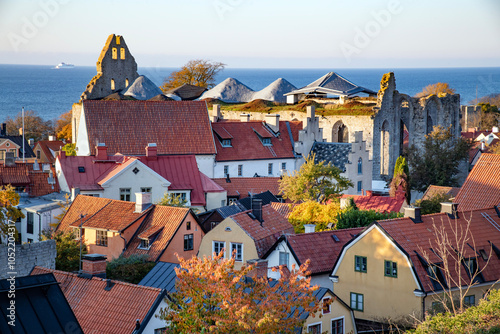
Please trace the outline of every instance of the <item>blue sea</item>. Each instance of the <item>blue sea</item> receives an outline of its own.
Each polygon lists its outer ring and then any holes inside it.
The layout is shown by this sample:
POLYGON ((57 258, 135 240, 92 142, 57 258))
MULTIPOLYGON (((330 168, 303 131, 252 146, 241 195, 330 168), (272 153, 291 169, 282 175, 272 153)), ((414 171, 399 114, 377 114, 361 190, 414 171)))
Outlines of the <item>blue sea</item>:
MULTIPOLYGON (((500 93, 500 67, 493 68, 420 68, 388 69, 249 69, 226 68, 216 77, 216 84, 229 77, 235 78, 254 90, 259 90, 265 87, 278 78, 283 77, 298 88, 308 84, 330 71, 334 71, 356 84, 378 92, 380 80, 383 74, 390 71, 395 72, 397 90, 412 96, 421 91, 423 87, 438 82, 446 82, 460 94, 462 104, 469 104, 476 98, 495 93, 500 93)), ((44 119, 49 120, 55 119, 61 114, 71 110, 73 103, 78 102, 81 94, 85 89, 87 84, 96 73, 95 67, 75 67, 71 69, 55 69, 51 66, 17 65, 0 65, 0 123, 10 116, 14 118, 24 106, 25 110, 33 110, 44 119)), ((158 85, 162 84, 163 80, 177 68, 158 68, 144 67, 138 69, 139 74, 145 75, 158 85)))

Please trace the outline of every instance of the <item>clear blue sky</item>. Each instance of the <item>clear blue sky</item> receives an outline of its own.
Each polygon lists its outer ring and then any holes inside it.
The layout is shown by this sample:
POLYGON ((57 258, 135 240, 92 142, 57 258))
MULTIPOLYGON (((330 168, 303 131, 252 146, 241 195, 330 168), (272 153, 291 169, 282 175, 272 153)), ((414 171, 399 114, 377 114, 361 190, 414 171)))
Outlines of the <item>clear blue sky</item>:
POLYGON ((0 64, 56 64, 62 61, 82 65, 94 66, 108 35, 113 33, 122 35, 140 67, 178 67, 191 59, 201 58, 224 62, 232 68, 273 67, 294 68, 457 67, 500 66, 500 0, 312 0, 308 1, 280 0, 157 0, 151 1, 103 0, 0 0, 0 64))

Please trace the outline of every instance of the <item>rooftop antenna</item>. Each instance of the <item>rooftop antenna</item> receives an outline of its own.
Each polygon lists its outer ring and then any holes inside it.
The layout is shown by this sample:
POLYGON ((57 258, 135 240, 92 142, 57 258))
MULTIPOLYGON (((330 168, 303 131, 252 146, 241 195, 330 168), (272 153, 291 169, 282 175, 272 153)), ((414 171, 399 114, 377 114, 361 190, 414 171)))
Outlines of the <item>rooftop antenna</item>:
POLYGON ((25 163, 25 132, 24 115, 24 107, 22 107, 22 137, 23 147, 22 145, 23 153, 23 163, 25 163))

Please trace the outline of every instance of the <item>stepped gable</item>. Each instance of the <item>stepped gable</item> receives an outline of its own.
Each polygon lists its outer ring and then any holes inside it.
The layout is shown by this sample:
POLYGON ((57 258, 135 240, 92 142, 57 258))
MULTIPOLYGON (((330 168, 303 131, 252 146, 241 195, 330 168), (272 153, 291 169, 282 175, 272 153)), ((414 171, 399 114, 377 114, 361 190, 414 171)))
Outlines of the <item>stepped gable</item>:
POLYGON ((131 84, 129 85, 124 93, 125 96, 130 96, 138 100, 148 100, 162 94, 162 92, 150 79, 145 76, 141 75, 131 84))
POLYGON ((279 78, 263 89, 257 92, 253 95, 252 100, 261 99, 276 102, 282 103, 286 102, 285 94, 297 89, 297 88, 285 79, 279 78))
POLYGON ((101 52, 96 65, 97 75, 93 77, 82 94, 80 100, 95 99, 100 99, 119 91, 123 90, 139 76, 137 72, 137 65, 125 42, 123 37, 119 35, 110 34, 101 52))
POLYGON ((232 102, 236 103, 241 102, 248 102, 253 100, 253 96, 255 92, 253 90, 236 79, 232 78, 228 78, 214 87, 201 95, 200 99, 208 99, 206 98, 217 99, 226 102, 232 102))
POLYGON ((105 101, 87 100, 83 102, 90 155, 96 155, 95 143, 106 143, 108 155, 120 153, 124 155, 145 155, 145 147, 150 143, 157 143, 157 155, 190 154, 215 154, 216 152, 206 105, 205 101, 105 101))

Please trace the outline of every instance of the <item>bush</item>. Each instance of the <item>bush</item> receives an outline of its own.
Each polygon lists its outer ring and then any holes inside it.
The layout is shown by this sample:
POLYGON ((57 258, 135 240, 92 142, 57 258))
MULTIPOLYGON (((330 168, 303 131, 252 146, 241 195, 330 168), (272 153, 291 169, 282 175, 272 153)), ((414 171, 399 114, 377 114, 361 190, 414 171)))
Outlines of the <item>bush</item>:
POLYGON ((453 196, 444 193, 438 194, 426 200, 417 200, 414 205, 421 207, 421 214, 423 215, 442 212, 441 211, 441 203, 446 202, 450 202, 451 197, 453 196))
POLYGON ((342 229, 360 227, 364 227, 369 225, 375 221, 396 218, 402 216, 402 214, 394 212, 387 213, 383 213, 377 212, 373 210, 360 210, 352 208, 348 208, 342 211, 337 217, 337 229, 342 229))
POLYGON ((135 284, 139 283, 150 270, 155 266, 155 262, 148 262, 148 255, 137 255, 135 254, 128 257, 123 257, 121 254, 119 258, 114 259, 107 264, 106 271, 106 277, 110 279, 114 279, 126 282, 135 284))

